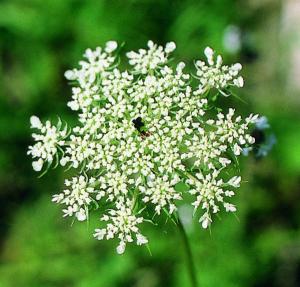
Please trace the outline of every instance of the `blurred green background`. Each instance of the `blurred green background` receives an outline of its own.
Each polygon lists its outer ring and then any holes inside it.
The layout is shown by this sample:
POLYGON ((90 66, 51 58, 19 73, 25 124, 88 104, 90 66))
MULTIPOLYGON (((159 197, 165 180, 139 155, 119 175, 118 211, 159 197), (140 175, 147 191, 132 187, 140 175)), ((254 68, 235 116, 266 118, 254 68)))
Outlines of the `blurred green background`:
POLYGON ((192 63, 193 59, 203 58, 203 48, 208 45, 223 54, 226 62, 240 61, 244 66, 245 88, 239 92, 248 104, 232 99, 227 99, 242 113, 256 112, 267 116, 278 141, 267 157, 259 159, 252 156, 243 161, 243 175, 246 180, 234 201, 238 206, 238 220, 233 216, 223 216, 213 224, 211 232, 205 231, 195 222, 187 226, 195 260, 200 287, 251 287, 272 286, 293 287, 300 286, 300 136, 300 4, 298 0, 200 0, 196 1, 122 0, 1 0, 0 5, 0 194, 1 201, 0 216, 0 287, 99 287, 126 286, 143 287, 166 286, 190 286, 177 230, 172 225, 146 226, 152 253, 151 257, 146 248, 130 246, 123 257, 115 254, 115 242, 98 242, 90 237, 98 218, 92 218, 89 226, 78 222, 71 227, 71 221, 62 219, 60 209, 51 203, 51 196, 62 188, 63 174, 60 170, 51 171, 40 180, 32 170, 31 159, 25 154, 30 141, 29 116, 35 114, 44 118, 59 115, 68 120, 72 120, 74 116, 65 105, 72 93, 63 75, 65 70, 74 67, 87 47, 94 48, 112 39, 126 43, 126 50, 144 47, 149 38, 162 44, 173 39, 177 45, 176 58, 192 63))

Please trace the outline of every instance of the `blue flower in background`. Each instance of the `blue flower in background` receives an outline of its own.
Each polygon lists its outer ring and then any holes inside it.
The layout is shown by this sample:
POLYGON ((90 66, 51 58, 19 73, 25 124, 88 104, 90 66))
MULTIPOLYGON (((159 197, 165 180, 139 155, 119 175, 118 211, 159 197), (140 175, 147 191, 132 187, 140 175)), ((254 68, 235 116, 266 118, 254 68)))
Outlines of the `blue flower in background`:
POLYGON ((262 116, 257 119, 255 127, 260 130, 264 130, 270 128, 270 125, 269 125, 267 117, 263 116, 262 116))
POLYGON ((255 157, 259 158, 264 157, 271 151, 273 147, 276 143, 277 142, 276 137, 274 134, 267 131, 267 130, 271 128, 267 118, 268 117, 262 116, 257 119, 255 126, 255 128, 253 131, 251 135, 255 138, 255 143, 253 147, 248 147, 244 148, 242 152, 244 156, 248 156, 250 152, 250 151, 254 150, 255 157))

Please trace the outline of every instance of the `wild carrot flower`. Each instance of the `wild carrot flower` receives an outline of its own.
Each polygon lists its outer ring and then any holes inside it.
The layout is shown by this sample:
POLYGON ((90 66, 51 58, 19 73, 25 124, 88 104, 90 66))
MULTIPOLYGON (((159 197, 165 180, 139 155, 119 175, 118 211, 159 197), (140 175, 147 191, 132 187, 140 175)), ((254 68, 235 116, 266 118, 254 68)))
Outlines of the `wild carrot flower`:
POLYGON ((73 216, 80 221, 88 220, 89 214, 97 207, 101 225, 95 230, 94 237, 99 240, 116 238, 119 242, 116 252, 123 253, 128 243, 134 242, 138 245, 148 244, 148 239, 141 233, 141 227, 144 222, 166 213, 169 217, 177 217, 177 207, 183 202, 190 202, 194 209, 194 214, 203 228, 207 228, 212 222, 216 213, 223 209, 227 212, 235 212, 236 208, 230 201, 241 181, 240 175, 228 176, 228 172, 234 168, 243 149, 251 146, 255 139, 250 135, 251 127, 257 121, 257 115, 250 115, 244 119, 236 113, 234 108, 222 112, 211 99, 217 95, 229 96, 231 87, 243 87, 243 79, 239 74, 242 67, 239 63, 229 66, 223 65, 222 56, 215 56, 212 48, 206 48, 204 52, 207 62, 199 60, 195 62, 196 76, 186 70, 183 61, 172 67, 169 62, 169 57, 176 47, 175 43, 171 42, 164 47, 149 41, 147 49, 128 52, 129 70, 120 70, 118 63, 118 44, 109 40, 104 48, 86 49, 83 60, 79 62, 79 68, 67 71, 64 76, 74 84, 71 100, 66 104, 78 115, 78 124, 72 128, 61 122, 54 126, 49 120, 44 125, 37 116, 31 116, 31 126, 36 132, 32 134, 36 144, 29 147, 28 153, 33 157, 33 168, 37 171, 45 170, 52 164, 59 164, 64 167, 73 169, 76 174, 73 178, 65 181, 66 190, 53 196, 53 201, 63 206, 63 216, 73 216))

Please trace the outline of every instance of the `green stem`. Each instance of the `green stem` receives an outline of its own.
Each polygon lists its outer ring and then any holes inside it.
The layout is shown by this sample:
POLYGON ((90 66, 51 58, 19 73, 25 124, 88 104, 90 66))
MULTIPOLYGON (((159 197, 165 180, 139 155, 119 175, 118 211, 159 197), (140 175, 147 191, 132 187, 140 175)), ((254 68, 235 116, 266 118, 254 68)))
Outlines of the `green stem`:
POLYGON ((191 248, 186 232, 182 223, 180 219, 178 218, 177 224, 180 234, 183 244, 186 257, 186 261, 189 274, 191 282, 191 286, 194 287, 198 287, 196 274, 195 269, 195 265, 193 259, 191 248))

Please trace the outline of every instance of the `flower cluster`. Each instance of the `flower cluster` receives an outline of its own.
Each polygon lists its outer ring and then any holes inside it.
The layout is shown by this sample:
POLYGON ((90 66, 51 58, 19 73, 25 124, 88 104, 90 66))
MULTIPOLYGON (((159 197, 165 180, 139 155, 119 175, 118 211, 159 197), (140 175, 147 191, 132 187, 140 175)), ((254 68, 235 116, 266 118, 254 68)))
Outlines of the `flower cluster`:
POLYGON ((93 186, 95 182, 95 178, 92 177, 86 180, 84 176, 80 175, 79 177, 75 177, 70 180, 65 180, 65 184, 68 189, 65 189, 62 193, 54 195, 52 201, 57 203, 66 205, 67 208, 63 210, 65 216, 71 216, 74 214, 79 221, 83 221, 87 219, 88 215, 87 207, 89 206, 93 199, 92 194, 96 192, 93 186))
POLYGON ((27 154, 32 155, 33 159, 38 159, 32 163, 33 169, 36 171, 41 171, 45 162, 51 163, 57 154, 59 147, 64 145, 64 140, 67 135, 67 128, 60 131, 61 121, 58 126, 53 126, 50 121, 46 121, 45 125, 43 125, 38 117, 32 116, 30 120, 31 124, 31 128, 37 129, 38 133, 33 133, 32 136, 36 142, 34 146, 30 146, 27 154))
POLYGON ((168 55, 175 50, 176 46, 174 42, 167 43, 166 47, 158 46, 151 41, 148 41, 148 50, 141 49, 137 52, 131 51, 126 54, 129 60, 129 64, 133 66, 135 72, 137 73, 146 74, 156 69, 160 66, 162 66, 167 63, 168 59, 168 55))
POLYGON ((176 47, 172 41, 163 47, 148 41, 148 48, 126 53, 130 66, 128 70, 121 71, 118 66, 118 44, 110 40, 103 49, 99 47, 93 51, 89 49, 84 53, 85 61, 79 61, 80 68, 67 71, 64 75, 75 85, 72 89, 72 99, 67 105, 78 114, 78 126, 62 128, 61 120, 56 127, 48 121, 44 126, 36 116, 31 117, 31 126, 38 131, 32 135, 36 143, 29 147, 28 153, 34 158, 33 169, 39 172, 52 164, 59 164, 77 173, 72 179, 65 181, 66 189, 61 193, 53 196, 53 201, 64 206, 64 216, 74 216, 80 221, 87 220, 91 211, 98 209, 101 225, 95 230, 94 237, 99 240, 115 238, 119 240, 116 252, 123 253, 128 243, 134 242, 138 245, 147 244, 148 240, 141 232, 142 223, 154 220, 156 216, 170 216, 176 221, 178 217, 177 208, 183 202, 189 201, 194 208, 194 215, 205 229, 213 222, 213 215, 223 209, 228 212, 236 212, 236 207, 228 201, 235 193, 235 189, 240 186, 241 178, 235 174, 230 176, 243 149, 248 148, 255 142, 251 134, 251 128, 258 118, 254 114, 244 118, 236 114, 234 109, 222 112, 211 99, 211 94, 228 96, 232 86, 243 87, 243 80, 239 73, 242 65, 223 66, 221 55, 214 59, 214 52, 210 47, 204 50, 208 62, 196 61, 196 76, 185 71, 185 65, 182 61, 173 67, 169 63, 169 55, 176 47))
POLYGON ((226 96, 230 96, 223 91, 230 86, 243 87, 244 83, 243 78, 239 74, 242 68, 241 64, 237 63, 231 66, 222 65, 223 60, 220 55, 217 56, 215 62, 214 51, 209 47, 207 47, 204 52, 207 59, 208 65, 204 62, 200 60, 196 61, 197 76, 199 77, 199 82, 198 90, 195 92, 201 94, 208 89, 215 88, 219 90, 222 95, 226 96))
POLYGON ((140 233, 137 225, 143 222, 143 217, 138 217, 132 213, 132 205, 130 201, 125 202, 127 203, 117 202, 116 206, 116 210, 109 210, 108 213, 102 216, 101 220, 105 222, 112 222, 107 224, 106 228, 98 229, 95 230, 94 237, 100 240, 105 238, 108 240, 114 238, 116 235, 120 241, 117 247, 117 251, 120 255, 125 251, 126 243, 134 241, 132 234, 134 234, 137 245, 140 245, 148 243, 147 238, 140 233))

